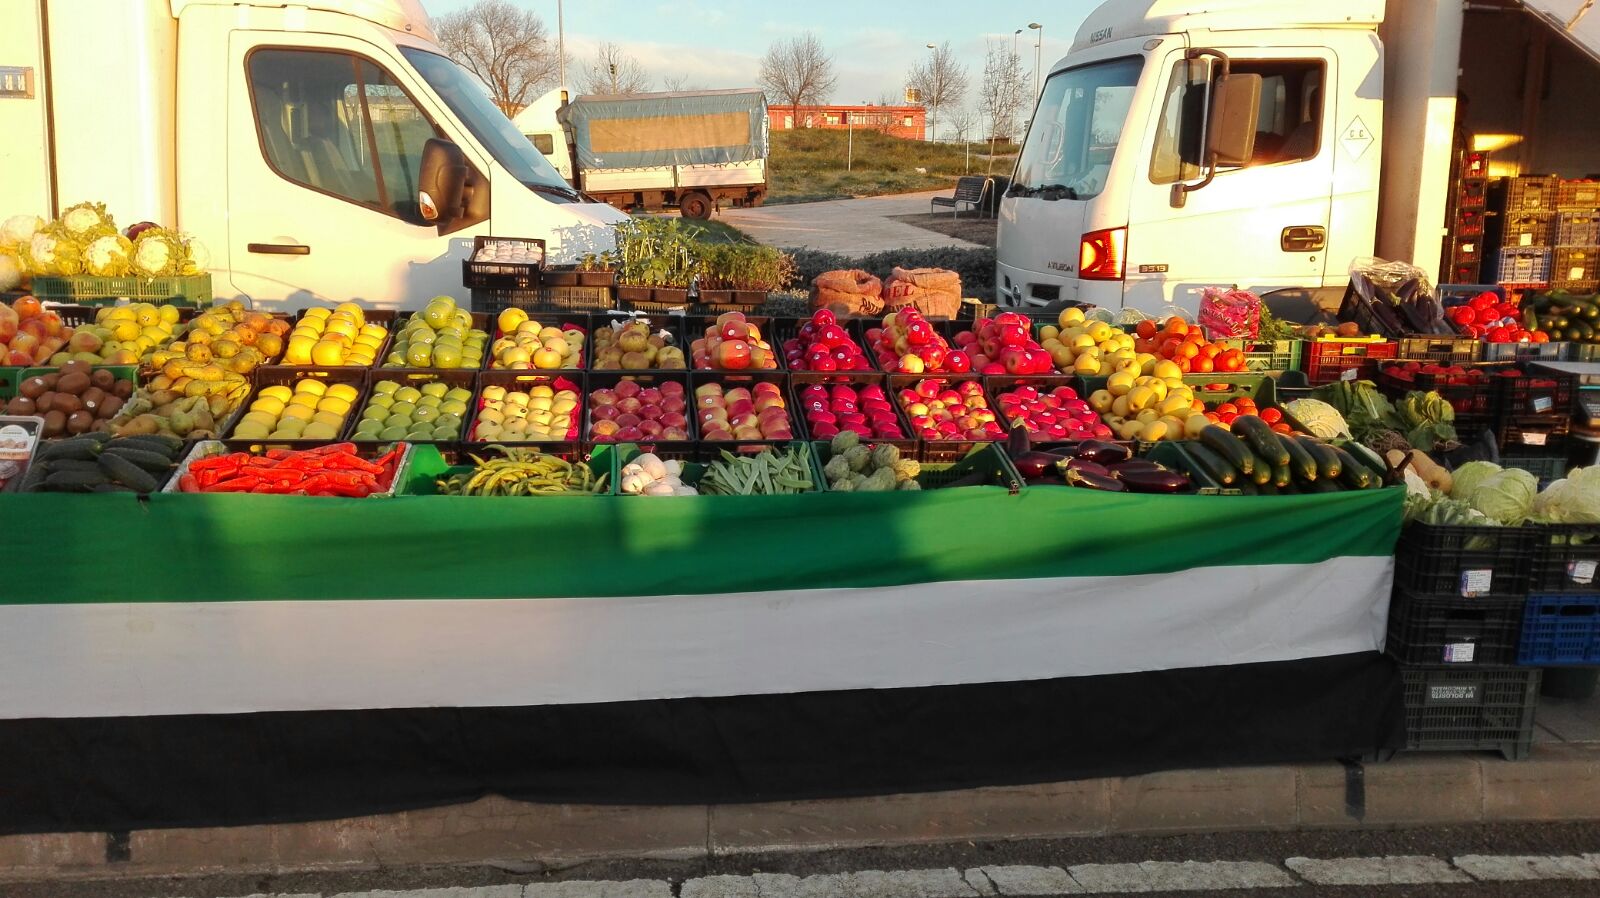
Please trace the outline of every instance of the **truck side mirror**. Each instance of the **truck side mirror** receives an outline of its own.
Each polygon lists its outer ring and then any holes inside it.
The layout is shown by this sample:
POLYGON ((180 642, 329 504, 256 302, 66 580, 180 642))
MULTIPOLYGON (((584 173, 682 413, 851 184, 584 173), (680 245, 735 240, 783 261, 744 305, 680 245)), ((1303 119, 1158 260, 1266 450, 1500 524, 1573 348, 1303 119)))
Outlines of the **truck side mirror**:
POLYGON ((444 229, 463 214, 463 198, 468 177, 469 168, 465 154, 455 143, 431 137, 424 143, 419 177, 418 198, 419 210, 424 222, 444 229))
POLYGON ((1237 166, 1248 164, 1253 154, 1263 81, 1259 74, 1228 74, 1219 78, 1213 90, 1207 134, 1207 150, 1213 165, 1237 166))

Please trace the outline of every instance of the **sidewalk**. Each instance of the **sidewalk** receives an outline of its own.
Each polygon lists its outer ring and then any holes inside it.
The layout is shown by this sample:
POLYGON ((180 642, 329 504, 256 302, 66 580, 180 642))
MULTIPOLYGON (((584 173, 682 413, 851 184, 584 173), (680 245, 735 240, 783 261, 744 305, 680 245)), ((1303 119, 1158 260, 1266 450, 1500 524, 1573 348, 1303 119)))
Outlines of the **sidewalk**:
POLYGON ((1600 700, 1569 702, 1547 699, 1540 710, 1537 740, 1530 759, 1512 763, 1490 754, 1403 754, 1390 763, 1348 766, 1333 762, 1263 767, 1175 771, 1132 777, 922 794, 725 806, 630 807, 528 804, 491 796, 470 804, 343 820, 216 829, 187 829, 0 837, 0 881, 64 877, 117 877, 220 872, 366 869, 381 866, 508 862, 536 868, 585 860, 700 859, 763 852, 1062 837, 1375 828, 1461 824, 1600 820, 1600 700))
POLYGON ((812 203, 775 205, 749 209, 726 209, 719 213, 719 219, 742 230, 761 243, 787 248, 801 247, 859 257, 880 251, 948 247, 983 248, 979 245, 894 220, 892 216, 929 212, 931 197, 951 195, 952 190, 947 190, 812 203))

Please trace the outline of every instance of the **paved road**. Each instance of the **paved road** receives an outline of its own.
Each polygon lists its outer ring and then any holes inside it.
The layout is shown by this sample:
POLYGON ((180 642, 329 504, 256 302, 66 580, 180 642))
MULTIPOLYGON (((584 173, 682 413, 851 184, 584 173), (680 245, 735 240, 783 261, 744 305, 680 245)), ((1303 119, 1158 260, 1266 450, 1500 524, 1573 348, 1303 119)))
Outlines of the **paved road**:
POLYGON ((938 845, 793 854, 733 855, 702 862, 645 861, 592 863, 556 871, 512 863, 466 868, 384 869, 360 872, 271 875, 226 875, 121 881, 0 884, 5 898, 228 898, 251 895, 261 898, 679 898, 983 898, 987 896, 1054 896, 1138 893, 1151 896, 1262 898, 1480 898, 1600 895, 1600 824, 1472 827, 1354 832, 1246 833, 1160 838, 1094 838, 997 843, 938 845))
POLYGON ((976 248, 980 245, 893 220, 891 216, 928 213, 930 197, 951 194, 950 190, 812 203, 772 205, 751 209, 726 209, 719 214, 722 220, 740 229, 762 243, 789 248, 804 247, 852 256, 860 256, 887 250, 949 247, 976 248))

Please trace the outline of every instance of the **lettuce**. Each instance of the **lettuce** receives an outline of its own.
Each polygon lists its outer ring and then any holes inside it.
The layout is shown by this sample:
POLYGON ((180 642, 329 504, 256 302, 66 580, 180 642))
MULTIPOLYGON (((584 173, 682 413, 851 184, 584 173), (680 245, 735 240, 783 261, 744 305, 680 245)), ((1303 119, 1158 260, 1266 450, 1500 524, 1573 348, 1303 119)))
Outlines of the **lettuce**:
POLYGON ((1518 526, 1528 519, 1538 492, 1538 480, 1529 472, 1516 469, 1506 469, 1480 480, 1469 493, 1456 496, 1467 502, 1475 509, 1507 526, 1518 526))
POLYGON ((1600 523, 1600 467, 1576 468, 1564 479, 1555 481, 1534 500, 1532 511, 1533 520, 1543 523, 1600 523))
POLYGON ((1480 483, 1492 475, 1500 473, 1503 469, 1499 465, 1484 461, 1472 461, 1461 465, 1452 472, 1452 480, 1451 495, 1460 498, 1470 498, 1480 483))

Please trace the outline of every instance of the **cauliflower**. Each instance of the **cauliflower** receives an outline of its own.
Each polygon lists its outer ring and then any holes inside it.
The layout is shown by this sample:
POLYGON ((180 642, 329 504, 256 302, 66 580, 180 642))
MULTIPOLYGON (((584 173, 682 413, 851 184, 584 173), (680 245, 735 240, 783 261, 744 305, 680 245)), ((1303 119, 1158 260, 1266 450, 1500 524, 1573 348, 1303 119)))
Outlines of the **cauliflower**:
POLYGON ((133 248, 132 242, 118 233, 100 237, 88 245, 84 252, 84 267, 88 274, 100 277, 122 277, 128 275, 131 270, 130 254, 133 248))
POLYGON ((178 233, 169 229, 158 227, 145 230, 134 243, 132 264, 137 274, 149 278, 174 276, 181 272, 188 258, 182 238, 178 233))
POLYGON ((210 258, 209 252, 201 241, 192 237, 185 237, 184 242, 189 257, 182 273, 188 275, 196 275, 204 273, 209 267, 210 258))
POLYGON ((58 223, 46 227, 33 235, 28 244, 25 255, 28 269, 33 275, 69 276, 81 273, 82 269, 81 247, 58 223))
POLYGON ((0 247, 14 247, 19 249, 27 244, 35 233, 45 226, 45 221, 40 217, 33 215, 15 215, 5 220, 0 226, 0 247))
POLYGON ((17 289, 23 280, 23 270, 21 260, 17 254, 4 248, 0 248, 0 292, 17 289))
POLYGON ((66 209, 60 217, 59 222, 71 236, 80 242, 86 244, 99 237, 117 233, 116 226, 103 203, 83 202, 66 209))

